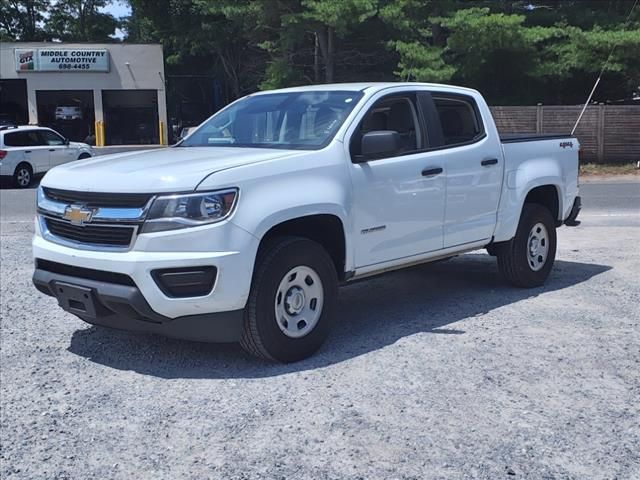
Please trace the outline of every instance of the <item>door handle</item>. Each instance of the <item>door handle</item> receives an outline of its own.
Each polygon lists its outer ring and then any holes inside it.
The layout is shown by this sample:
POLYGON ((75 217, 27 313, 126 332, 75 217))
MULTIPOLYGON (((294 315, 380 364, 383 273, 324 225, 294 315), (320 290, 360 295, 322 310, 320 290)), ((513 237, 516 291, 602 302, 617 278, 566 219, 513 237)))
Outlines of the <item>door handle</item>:
POLYGON ((33 152, 31 150, 27 150, 23 153, 28 154, 33 152))
POLYGON ((432 176, 437 175, 443 172, 443 168, 439 167, 435 167, 437 168, 428 168, 423 170, 422 172, 422 176, 432 176))
POLYGON ((52 149, 47 150, 51 152, 57 151, 56 150, 52 148, 52 149))
POLYGON ((481 165, 483 166, 487 166, 494 165, 498 163, 498 159, 494 159, 489 159, 481 161, 481 165))

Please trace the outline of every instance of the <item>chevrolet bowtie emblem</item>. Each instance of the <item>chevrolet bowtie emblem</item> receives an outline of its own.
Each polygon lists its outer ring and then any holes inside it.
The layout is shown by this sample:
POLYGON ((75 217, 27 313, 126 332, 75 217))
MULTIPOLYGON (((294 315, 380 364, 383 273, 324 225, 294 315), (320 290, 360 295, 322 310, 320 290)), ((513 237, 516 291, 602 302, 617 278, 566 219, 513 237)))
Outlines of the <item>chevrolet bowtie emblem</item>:
POLYGON ((70 205, 65 208, 63 219, 67 220, 74 224, 82 225, 91 221, 94 211, 91 209, 81 206, 74 205, 70 205))

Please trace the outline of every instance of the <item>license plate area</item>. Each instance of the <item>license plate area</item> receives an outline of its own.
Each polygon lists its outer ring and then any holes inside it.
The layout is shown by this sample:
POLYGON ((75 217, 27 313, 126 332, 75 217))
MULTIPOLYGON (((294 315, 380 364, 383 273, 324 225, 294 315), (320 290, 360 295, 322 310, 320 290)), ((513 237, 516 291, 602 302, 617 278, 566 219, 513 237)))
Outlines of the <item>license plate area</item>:
POLYGON ((70 284, 62 282, 55 282, 55 287, 56 295, 59 305, 65 310, 84 317, 97 318, 96 304, 92 289, 90 288, 70 284))

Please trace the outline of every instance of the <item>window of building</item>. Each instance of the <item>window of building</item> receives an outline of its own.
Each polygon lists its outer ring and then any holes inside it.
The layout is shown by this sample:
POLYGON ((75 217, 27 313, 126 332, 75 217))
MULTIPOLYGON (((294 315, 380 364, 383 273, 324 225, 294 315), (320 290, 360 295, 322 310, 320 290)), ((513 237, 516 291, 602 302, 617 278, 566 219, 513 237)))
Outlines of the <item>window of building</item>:
POLYGON ((27 104, 27 85, 26 80, 20 79, 0 79, 0 125, 24 125, 29 124, 27 104))
POLYGON ((102 97, 105 131, 106 145, 125 145, 160 144, 159 134, 158 92, 155 90, 102 90, 102 97))
POLYGON ((89 90, 37 90, 36 95, 38 114, 38 124, 55 130, 71 140, 80 142, 93 143, 94 118, 94 102, 93 91, 89 90))

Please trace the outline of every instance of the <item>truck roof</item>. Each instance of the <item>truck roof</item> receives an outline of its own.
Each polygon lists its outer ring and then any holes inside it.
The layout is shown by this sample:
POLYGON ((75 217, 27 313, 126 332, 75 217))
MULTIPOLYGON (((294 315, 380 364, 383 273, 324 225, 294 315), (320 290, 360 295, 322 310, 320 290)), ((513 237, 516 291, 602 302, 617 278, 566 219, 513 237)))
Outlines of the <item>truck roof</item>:
POLYGON ((369 90, 378 91, 386 88, 404 86, 423 87, 442 88, 463 90, 471 92, 475 92, 475 90, 464 87, 443 84, 416 82, 359 82, 355 83, 342 83, 322 84, 292 87, 274 90, 270 90, 261 92, 256 92, 254 95, 273 93, 300 92, 309 91, 362 91, 369 90))

